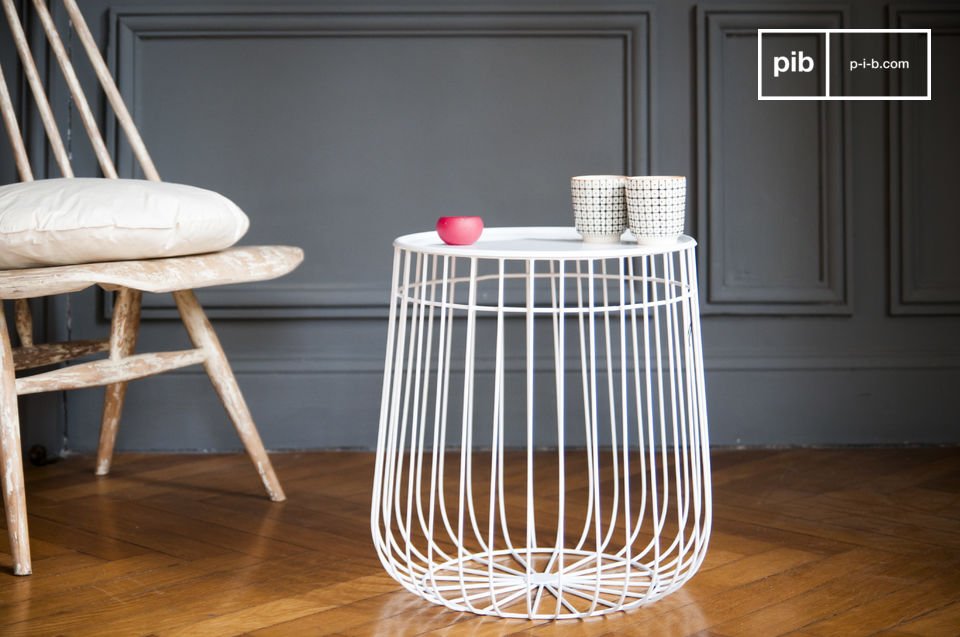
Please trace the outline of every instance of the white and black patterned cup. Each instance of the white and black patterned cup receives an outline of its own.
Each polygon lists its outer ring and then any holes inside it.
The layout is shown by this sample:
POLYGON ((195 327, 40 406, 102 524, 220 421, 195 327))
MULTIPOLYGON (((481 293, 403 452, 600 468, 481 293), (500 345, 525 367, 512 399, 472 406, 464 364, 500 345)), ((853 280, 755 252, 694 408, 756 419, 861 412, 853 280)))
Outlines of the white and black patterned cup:
POLYGON ((659 244, 673 242, 682 234, 685 216, 686 178, 681 176, 636 176, 627 178, 626 197, 629 228, 640 244, 659 244))
POLYGON ((625 196, 626 177, 610 175, 575 176, 571 180, 572 201, 576 228, 586 242, 618 242, 622 234, 627 228, 627 216, 625 196))

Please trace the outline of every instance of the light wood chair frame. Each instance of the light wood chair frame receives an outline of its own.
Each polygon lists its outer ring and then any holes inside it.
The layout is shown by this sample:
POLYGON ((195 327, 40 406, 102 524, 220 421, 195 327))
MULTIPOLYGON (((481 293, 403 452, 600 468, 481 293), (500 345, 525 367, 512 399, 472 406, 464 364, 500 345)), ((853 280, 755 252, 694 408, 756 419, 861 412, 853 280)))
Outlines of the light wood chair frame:
MULTIPOLYGON (((304 257, 299 249, 286 246, 239 247, 218 253, 174 258, 0 271, 0 453, 4 507, 14 574, 30 575, 31 565, 17 397, 26 394, 100 386, 106 386, 95 474, 108 475, 128 381, 202 363, 260 476, 271 501, 286 499, 242 394, 216 334, 192 290, 198 287, 271 279, 293 270, 304 257), (81 290, 94 284, 116 294, 109 338, 35 345, 29 299, 81 290), (143 292, 171 292, 194 348, 186 350, 135 354, 143 292), (16 371, 53 365, 107 351, 108 357, 19 378, 16 371), (20 346, 13 347, 2 300, 13 300, 15 311, 14 324, 20 346)), ((75 0, 62 0, 69 19, 146 179, 160 182, 160 177, 105 62, 75 0)), ((45 0, 30 0, 60 69, 105 178, 119 178, 115 166, 45 0)), ((26 81, 37 107, 54 159, 63 177, 75 176, 14 0, 0 0, 19 56, 26 81)), ((35 178, 8 88, 0 66, 0 109, 21 181, 30 182, 35 178)))

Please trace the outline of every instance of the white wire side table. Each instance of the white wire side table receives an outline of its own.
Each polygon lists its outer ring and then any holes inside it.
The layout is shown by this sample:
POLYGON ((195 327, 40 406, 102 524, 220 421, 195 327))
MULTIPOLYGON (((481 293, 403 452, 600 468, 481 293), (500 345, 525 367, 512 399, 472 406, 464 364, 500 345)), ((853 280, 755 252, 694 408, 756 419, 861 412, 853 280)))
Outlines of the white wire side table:
POLYGON ((669 245, 643 246, 631 241, 611 245, 583 244, 574 228, 490 228, 474 246, 445 246, 433 231, 396 239, 371 520, 374 541, 385 570, 407 589, 429 601, 459 611, 515 618, 550 619, 580 618, 639 607, 673 592, 694 575, 705 557, 711 528, 710 465, 694 241, 685 235, 669 245))

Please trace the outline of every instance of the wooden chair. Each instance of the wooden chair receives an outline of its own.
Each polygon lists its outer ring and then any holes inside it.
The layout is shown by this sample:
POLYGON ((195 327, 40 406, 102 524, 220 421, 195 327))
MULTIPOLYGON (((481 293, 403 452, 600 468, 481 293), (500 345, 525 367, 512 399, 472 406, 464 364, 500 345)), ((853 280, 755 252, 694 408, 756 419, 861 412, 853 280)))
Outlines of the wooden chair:
MULTIPOLYGON (((192 365, 203 364, 272 500, 286 499, 216 334, 192 291, 201 287, 272 279, 294 270, 304 258, 301 250, 291 246, 237 247, 215 253, 181 257, 0 271, 0 442, 3 496, 14 574, 27 576, 31 571, 17 400, 18 395, 106 385, 106 391, 95 474, 108 474, 128 381, 192 365), (45 344, 34 344, 28 299, 83 290, 94 285, 116 293, 110 335, 108 339, 45 344), (142 292, 173 294, 179 314, 195 348, 188 350, 135 354, 142 292), (68 366, 22 378, 15 377, 16 371, 60 363, 100 352, 108 352, 108 358, 68 366), (19 347, 12 347, 2 300, 13 300, 19 347)), ((147 180, 161 180, 75 0, 62 0, 70 20, 147 180)), ((68 86, 105 178, 116 178, 118 174, 45 1, 33 0, 32 4, 68 86)), ((74 174, 13 0, 0 0, 55 160, 64 178, 74 174)), ((32 181, 33 175, 8 88, 0 67, 0 107, 21 181, 32 181)))

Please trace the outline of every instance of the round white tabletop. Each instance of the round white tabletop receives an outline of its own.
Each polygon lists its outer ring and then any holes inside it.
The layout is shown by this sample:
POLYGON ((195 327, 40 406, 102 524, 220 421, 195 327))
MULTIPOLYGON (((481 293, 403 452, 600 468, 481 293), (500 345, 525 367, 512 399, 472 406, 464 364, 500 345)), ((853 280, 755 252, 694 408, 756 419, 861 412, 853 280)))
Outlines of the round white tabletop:
POLYGON ((485 229, 481 237, 475 244, 467 246, 448 245, 441 240, 435 231, 422 232, 398 237, 393 243, 397 247, 427 254, 467 257, 519 259, 596 258, 609 258, 643 256, 665 253, 695 247, 696 241, 688 235, 682 235, 676 239, 650 245, 639 244, 629 231, 623 235, 623 239, 616 243, 599 243, 585 242, 574 227, 494 227, 485 229))

